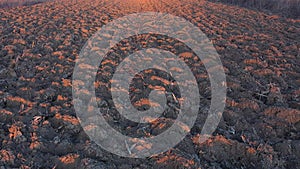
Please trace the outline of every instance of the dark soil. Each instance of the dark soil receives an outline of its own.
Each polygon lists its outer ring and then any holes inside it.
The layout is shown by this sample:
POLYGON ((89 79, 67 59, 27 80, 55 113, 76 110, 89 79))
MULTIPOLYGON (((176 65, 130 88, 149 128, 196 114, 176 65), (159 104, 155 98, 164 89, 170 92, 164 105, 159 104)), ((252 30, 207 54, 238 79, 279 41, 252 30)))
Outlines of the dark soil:
MULTIPOLYGON (((300 162, 300 21, 260 13, 250 10, 203 1, 155 0, 130 0, 126 1, 104 0, 94 1, 90 0, 74 1, 63 0, 26 7, 7 9, 0 9, 0 143, 0 168, 100 168, 216 168, 299 168, 300 162), (175 147, 166 152, 144 159, 123 158, 110 153, 97 146, 84 132, 77 118, 72 102, 72 75, 76 59, 88 38, 108 22, 131 13, 145 11, 164 12, 183 17, 199 27, 213 43, 223 63, 227 80, 227 94, 226 105, 221 122, 211 138, 202 144, 198 142, 201 130, 211 98, 209 81, 205 69, 199 60, 187 59, 186 62, 192 69, 199 85, 200 94, 204 97, 201 101, 201 107, 196 123, 184 140, 175 147)), ((174 40, 156 35, 143 35, 127 39, 115 47, 112 54, 107 56, 106 66, 111 67, 108 71, 100 66, 95 84, 97 96, 103 101, 98 104, 108 109, 106 119, 114 128, 127 135, 140 136, 158 135, 171 125, 177 116, 176 109, 167 109, 161 117, 167 119, 142 126, 124 118, 115 110, 108 90, 111 77, 116 64, 130 53, 142 48, 152 47, 167 49, 180 56, 193 55, 189 48, 174 40), (100 76, 106 72, 107 78, 100 76), (162 128, 157 124, 167 124, 162 128), (168 45, 160 42, 168 42, 168 45)), ((155 70, 150 70, 136 75, 131 86, 131 99, 138 109, 148 109, 147 104, 136 104, 148 95, 152 84, 162 87, 175 94, 176 98, 181 98, 177 86, 166 83, 174 80, 168 73, 155 70), (157 80, 154 76, 165 80, 157 80), (140 91, 147 94, 141 96, 140 91)), ((174 103, 174 98, 167 101, 174 103)))

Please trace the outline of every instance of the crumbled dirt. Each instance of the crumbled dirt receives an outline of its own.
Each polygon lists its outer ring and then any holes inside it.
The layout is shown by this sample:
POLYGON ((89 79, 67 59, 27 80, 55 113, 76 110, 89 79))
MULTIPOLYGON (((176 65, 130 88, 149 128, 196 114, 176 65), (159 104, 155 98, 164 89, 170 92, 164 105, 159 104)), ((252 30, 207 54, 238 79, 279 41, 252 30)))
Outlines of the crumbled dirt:
MULTIPOLYGON (((64 0, 8 9, 0 9, 0 160, 0 168, 143 168, 299 168, 300 164, 300 46, 300 20, 286 19, 236 7, 213 3, 202 0, 197 1, 187 0, 182 1, 176 0, 140 0, 119 1, 115 0, 81 0, 71 1, 64 0), (107 57, 104 66, 112 69, 99 68, 98 75, 95 83, 97 96, 102 101, 98 105, 104 109, 109 108, 106 112, 105 117, 112 127, 126 135, 135 136, 157 135, 169 127, 177 116, 176 108, 165 110, 162 120, 143 125, 139 125, 119 115, 114 107, 108 90, 113 68, 130 52, 147 47, 155 47, 169 50, 182 57, 190 64, 199 84, 199 90, 202 97, 198 120, 188 135, 175 147, 166 152, 144 159, 123 158, 110 153, 97 146, 84 132, 77 118, 72 102, 72 76, 75 60, 86 41, 105 24, 114 19, 133 13, 146 11, 164 12, 183 17, 199 27, 213 43, 223 63, 227 80, 227 94, 226 105, 221 122, 211 138, 202 144, 198 142, 201 130, 211 98, 208 76, 201 62, 193 59, 193 54, 184 44, 156 35, 143 35, 127 39, 114 48, 114 53, 107 57)), ((149 94, 151 87, 150 83, 174 93, 175 98, 181 98, 175 85, 168 85, 172 79, 164 72, 146 71, 136 75, 131 87, 131 98, 138 109, 147 109, 146 95, 139 95, 141 90, 149 94), (145 84, 141 84, 141 78, 148 79, 145 84)), ((174 97, 170 97, 169 103, 177 107, 174 97)))

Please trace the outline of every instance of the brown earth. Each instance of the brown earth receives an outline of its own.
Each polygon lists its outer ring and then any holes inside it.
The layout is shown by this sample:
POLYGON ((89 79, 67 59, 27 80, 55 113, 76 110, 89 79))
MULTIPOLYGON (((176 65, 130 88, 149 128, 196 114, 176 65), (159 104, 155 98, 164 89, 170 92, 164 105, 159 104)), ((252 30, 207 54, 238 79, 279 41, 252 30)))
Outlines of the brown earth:
MULTIPOLYGON (((300 21, 267 15, 253 11, 209 2, 202 0, 197 1, 187 0, 138 0, 118 1, 110 0, 94 1, 90 0, 80 1, 64 1, 49 2, 28 7, 21 7, 9 9, 0 9, 0 160, 0 168, 158 168, 300 168, 300 42, 300 21), (164 12, 183 17, 198 26, 212 41, 222 60, 227 78, 227 95, 226 106, 221 122, 211 138, 202 144, 198 143, 205 113, 210 103, 209 81, 203 66, 199 66, 193 72, 197 78, 201 95, 204 96, 198 118, 196 123, 184 140, 175 147, 166 152, 144 159, 135 159, 119 157, 100 148, 85 134, 77 119, 72 103, 72 74, 76 59, 81 49, 90 36, 111 20, 133 13, 145 11, 164 12)), ((100 77, 103 70, 99 69, 95 85, 98 95, 104 93, 102 106, 110 108, 106 116, 111 125, 124 134, 133 135, 139 134, 137 125, 119 116, 113 107, 107 88, 109 80, 100 77)), ((167 46, 156 41, 177 43, 165 37, 146 36, 142 35, 126 40, 114 49, 114 53, 123 55, 131 49, 138 50, 136 42, 149 42, 152 37, 153 43, 144 43, 145 47, 167 48, 182 56, 193 56, 183 44, 167 46)), ((168 75, 151 71, 141 72, 142 77, 156 82, 158 86, 166 87, 168 75)), ((143 133, 156 135, 163 131, 164 127, 152 122, 143 133)), ((139 82, 140 76, 135 76, 136 82, 132 84, 133 93, 143 87, 139 82)), ((174 110, 169 110, 165 115, 167 123, 176 118, 174 110)), ((143 106, 143 96, 138 96, 134 101, 137 107, 143 106)), ((114 60, 107 60, 110 66, 114 66, 114 60)), ((113 72, 108 72, 110 77, 113 72)))
POLYGON ((28 6, 40 3, 50 1, 54 1, 52 0, 0 0, 0 8, 10 8, 20 6, 28 6))

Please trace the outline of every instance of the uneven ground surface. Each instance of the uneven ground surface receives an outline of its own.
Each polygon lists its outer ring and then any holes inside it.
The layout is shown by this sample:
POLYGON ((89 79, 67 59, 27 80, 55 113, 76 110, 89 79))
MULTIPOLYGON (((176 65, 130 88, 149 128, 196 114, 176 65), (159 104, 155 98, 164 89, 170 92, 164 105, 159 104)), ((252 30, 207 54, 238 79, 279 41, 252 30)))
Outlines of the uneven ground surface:
POLYGON ((265 13, 272 14, 276 14, 280 15, 284 17, 293 18, 295 19, 300 18, 300 1, 298 0, 275 0, 277 1, 269 0, 254 0, 250 1, 238 0, 233 1, 229 0, 210 0, 210 2, 218 2, 228 4, 235 5, 249 9, 256 9, 260 11, 264 11, 265 13))
POLYGON ((0 0, 0 8, 10 8, 20 6, 25 6, 32 5, 44 2, 50 1, 52 0, 0 0))
MULTIPOLYGON (((0 168, 150 168, 299 168, 300 152, 300 22, 296 20, 288 20, 275 16, 270 16, 252 11, 204 1, 188 0, 183 1, 175 0, 130 0, 126 1, 102 0, 69 1, 65 0, 31 6, 9 9, 0 9, 0 144, 0 168), (167 152, 144 159, 122 158, 101 149, 85 134, 77 119, 72 103, 72 74, 76 59, 81 49, 90 36, 111 20, 132 13, 146 11, 165 12, 185 18, 200 28, 213 43, 222 60, 227 78, 227 95, 226 106, 221 122, 211 138, 203 144, 197 143, 205 113, 210 101, 209 83, 207 75, 201 66, 193 70, 199 84, 199 90, 203 98, 197 122, 183 141, 167 152)), ((179 43, 177 45, 163 44, 167 37, 138 36, 123 42, 113 50, 118 54, 125 54, 129 51, 139 49, 133 42, 145 42, 142 47, 156 47, 170 50, 188 60, 194 55, 179 43)), ((109 96, 104 94, 100 107, 109 108, 106 118, 114 128, 126 134, 139 134, 136 125, 124 120, 115 110, 109 96)), ((156 85, 165 86, 167 75, 148 71, 140 74, 155 81, 156 85), (154 78, 160 75, 163 78, 154 78)), ((101 79, 102 71, 100 67, 96 81, 96 93, 104 93, 110 81, 105 78, 101 79)), ((150 135, 158 135, 164 128, 150 123, 143 132, 150 135)), ((136 76, 137 82, 132 84, 133 90, 144 87, 139 84, 140 76, 136 76)), ((168 110, 165 116, 172 122, 174 110, 168 110)), ((114 60, 108 60, 103 64, 109 67, 116 66, 114 60)), ((139 104, 142 97, 138 96, 132 99, 139 104)), ((177 42, 169 40, 172 44, 177 42)))

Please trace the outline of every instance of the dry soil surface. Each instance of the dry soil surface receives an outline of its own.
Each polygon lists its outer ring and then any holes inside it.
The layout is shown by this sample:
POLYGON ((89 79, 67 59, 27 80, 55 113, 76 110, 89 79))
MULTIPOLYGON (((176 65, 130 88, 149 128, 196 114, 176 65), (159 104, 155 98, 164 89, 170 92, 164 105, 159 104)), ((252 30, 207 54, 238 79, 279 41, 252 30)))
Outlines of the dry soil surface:
MULTIPOLYGON (((118 0, 63 0, 22 7, 0 10, 0 168, 99 168, 232 168, 299 168, 300 160, 300 21, 286 19, 236 7, 212 3, 202 0, 118 0), (84 132, 77 118, 72 103, 72 75, 76 59, 85 42, 101 27, 114 19, 133 13, 147 11, 164 12, 183 17, 201 29, 213 43, 223 63, 227 81, 227 94, 226 105, 221 122, 211 138, 202 144, 197 143, 211 98, 209 80, 203 65, 197 63, 193 71, 199 84, 199 90, 203 98, 197 122, 183 141, 169 151, 144 159, 123 158, 110 153, 97 146, 84 132)), ((194 57, 190 49, 173 39, 152 35, 141 35, 125 40, 113 49, 115 54, 110 57, 125 56, 131 52, 142 48, 155 47, 172 51, 191 62, 194 57)), ((102 106, 107 108, 106 118, 114 128, 125 134, 132 135, 140 134, 138 125, 121 117, 114 108, 108 91, 112 70, 103 70, 100 67, 95 85, 102 106), (108 71, 104 79, 102 71, 108 71)), ((168 75, 153 71, 146 71, 136 76, 136 82, 131 85, 133 95, 138 89, 142 90, 146 87, 151 89, 150 85, 142 84, 141 77, 154 81, 156 85, 165 87, 171 90, 177 87, 167 85, 171 79, 168 75)), ((141 134, 156 135, 162 132, 168 125, 161 126, 156 123, 150 123, 141 134)), ((163 124, 170 124, 176 116, 175 109, 169 109, 164 116, 167 120, 163 124)), ((114 60, 107 58, 106 67, 115 67, 121 59, 114 60)), ((142 103, 143 96, 132 97, 133 103, 142 103)), ((137 107, 146 106, 136 104, 137 107)))

